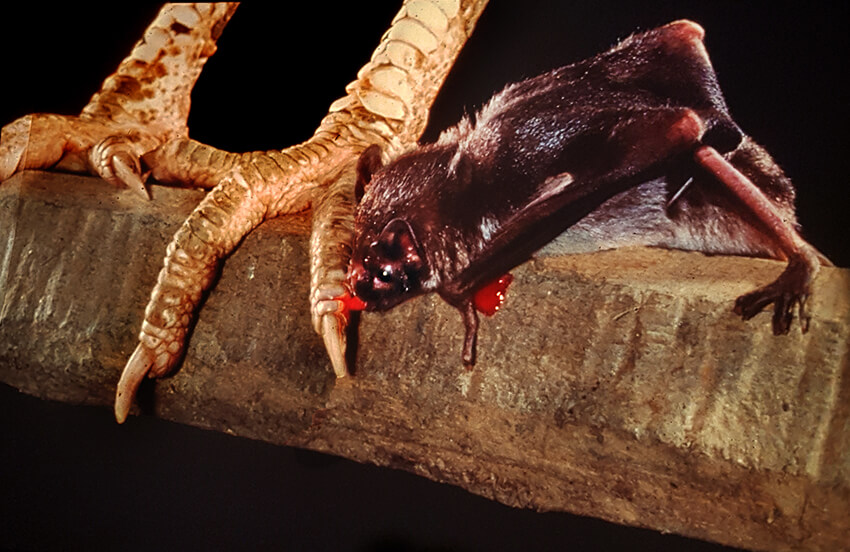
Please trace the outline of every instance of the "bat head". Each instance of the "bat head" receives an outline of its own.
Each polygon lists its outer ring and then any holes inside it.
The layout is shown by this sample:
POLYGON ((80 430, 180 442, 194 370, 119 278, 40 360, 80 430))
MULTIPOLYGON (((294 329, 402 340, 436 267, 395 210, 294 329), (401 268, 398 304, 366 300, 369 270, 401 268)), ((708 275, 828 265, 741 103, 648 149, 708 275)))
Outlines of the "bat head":
MULTIPOLYGON (((373 211, 361 201, 355 221, 355 243, 347 279, 350 288, 354 295, 366 303, 365 310, 386 310, 423 292, 422 283, 428 273, 421 246, 414 230, 409 221, 393 214, 392 210, 373 211), (384 222, 392 216, 391 220, 384 222)), ((357 170, 356 197, 361 200, 367 186, 372 187, 371 182, 381 167, 380 151, 373 145, 362 154, 357 170)))
POLYGON ((348 278, 348 282, 355 295, 366 303, 367 310, 386 310, 422 292, 421 282, 425 272, 423 260, 415 235, 407 222, 401 219, 393 219, 382 230, 376 239, 363 244, 359 244, 353 256, 348 278))

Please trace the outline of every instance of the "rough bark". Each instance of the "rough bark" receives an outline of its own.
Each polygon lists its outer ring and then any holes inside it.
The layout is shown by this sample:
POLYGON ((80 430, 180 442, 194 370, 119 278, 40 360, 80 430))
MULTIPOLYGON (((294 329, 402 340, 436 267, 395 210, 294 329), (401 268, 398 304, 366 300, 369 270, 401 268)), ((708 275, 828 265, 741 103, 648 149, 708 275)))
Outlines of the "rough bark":
MULTIPOLYGON (((517 269, 507 305, 495 318, 482 320, 479 363, 472 372, 461 368, 462 324, 456 312, 434 298, 417 299, 385 315, 362 315, 355 377, 337 381, 310 320, 308 259, 309 217, 302 215, 268 221, 248 237, 227 262, 194 327, 184 364, 175 376, 142 387, 142 411, 178 422, 400 468, 519 507, 567 511, 758 550, 838 550, 850 539, 850 270, 827 268, 819 275, 811 302, 811 331, 773 337, 767 312, 745 323, 730 312, 735 297, 774 278, 784 266, 779 262, 645 249, 537 259, 517 269)), ((60 401, 100 404, 109 417, 115 382, 131 351, 164 246, 204 192, 154 186, 151 203, 87 177, 28 172, 15 176, 0 189, 0 380, 31 394, 60 401)))

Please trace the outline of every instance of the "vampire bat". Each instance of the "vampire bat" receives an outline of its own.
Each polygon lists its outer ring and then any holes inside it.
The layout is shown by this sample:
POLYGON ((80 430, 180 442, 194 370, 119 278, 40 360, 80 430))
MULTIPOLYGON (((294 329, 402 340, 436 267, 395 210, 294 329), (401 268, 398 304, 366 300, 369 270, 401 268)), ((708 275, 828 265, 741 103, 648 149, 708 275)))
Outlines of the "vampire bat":
POLYGON ((796 308, 804 331, 808 323, 805 305, 812 280, 824 258, 795 231, 793 185, 764 149, 747 136, 731 118, 702 41, 704 30, 692 21, 680 21, 634 36, 596 57, 511 85, 493 97, 473 119, 467 118, 443 133, 437 142, 408 153, 382 168, 377 146, 365 151, 359 162, 354 252, 347 282, 366 310, 385 310, 415 296, 433 291, 461 312, 466 330, 463 359, 467 366, 473 365, 481 295, 500 293, 499 278, 557 237, 563 252, 592 251, 630 245, 646 245, 714 253, 759 256, 789 260, 786 269, 776 281, 737 299, 734 310, 746 320, 773 303, 773 330, 777 335, 788 332, 796 308))

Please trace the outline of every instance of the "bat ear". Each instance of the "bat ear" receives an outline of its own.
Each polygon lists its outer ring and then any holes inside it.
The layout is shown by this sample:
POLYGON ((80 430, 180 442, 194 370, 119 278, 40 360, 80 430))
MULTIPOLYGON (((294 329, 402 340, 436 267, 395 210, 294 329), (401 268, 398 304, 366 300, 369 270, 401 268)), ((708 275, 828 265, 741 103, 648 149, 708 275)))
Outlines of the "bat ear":
POLYGON ((374 174, 382 168, 381 151, 379 146, 372 144, 361 155, 358 161, 356 169, 355 197, 358 204, 362 198, 366 188, 374 174))
POLYGON ((421 269, 423 265, 423 261, 420 252, 418 242, 412 229, 408 223, 402 219, 397 218, 389 222, 382 231, 378 241, 383 247, 386 255, 390 258, 402 261, 405 271, 417 271, 421 269))

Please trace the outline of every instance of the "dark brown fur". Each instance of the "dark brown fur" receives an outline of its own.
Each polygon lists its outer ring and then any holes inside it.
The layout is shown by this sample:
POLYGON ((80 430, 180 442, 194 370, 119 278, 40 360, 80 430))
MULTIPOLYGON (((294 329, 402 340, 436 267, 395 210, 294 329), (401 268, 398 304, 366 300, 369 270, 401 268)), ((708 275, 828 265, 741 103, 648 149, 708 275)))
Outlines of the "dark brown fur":
MULTIPOLYGON (((590 251, 639 244, 721 253, 784 257, 792 256, 782 242, 712 174, 694 160, 695 149, 706 145, 725 155, 726 160, 764 192, 771 209, 793 224, 793 186, 766 152, 745 135, 731 117, 702 44, 702 30, 691 22, 679 22, 631 38, 598 56, 507 87, 490 101, 473 120, 465 119, 443 134, 437 143, 421 147, 379 170, 379 153, 375 148, 364 153, 359 174, 364 193, 356 214, 356 241, 349 282, 370 310, 384 310, 410 298, 433 290, 462 312, 467 329, 464 362, 474 364, 477 318, 471 302, 474 292, 524 261, 554 239, 562 252, 590 251)), ((809 267, 803 288, 792 290, 804 301, 813 268, 809 267)))

